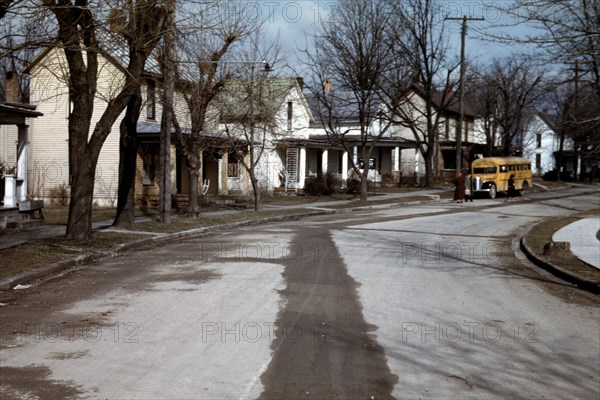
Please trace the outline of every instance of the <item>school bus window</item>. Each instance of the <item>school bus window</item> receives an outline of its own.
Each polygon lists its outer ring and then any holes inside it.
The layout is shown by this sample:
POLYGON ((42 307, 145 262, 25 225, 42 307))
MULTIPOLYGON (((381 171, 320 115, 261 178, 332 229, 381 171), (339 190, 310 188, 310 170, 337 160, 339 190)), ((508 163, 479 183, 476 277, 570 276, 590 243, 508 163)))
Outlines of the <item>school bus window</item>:
POLYGON ((481 168, 474 168, 474 173, 477 174, 494 174, 497 172, 496 167, 487 167, 483 168, 479 167, 481 168))

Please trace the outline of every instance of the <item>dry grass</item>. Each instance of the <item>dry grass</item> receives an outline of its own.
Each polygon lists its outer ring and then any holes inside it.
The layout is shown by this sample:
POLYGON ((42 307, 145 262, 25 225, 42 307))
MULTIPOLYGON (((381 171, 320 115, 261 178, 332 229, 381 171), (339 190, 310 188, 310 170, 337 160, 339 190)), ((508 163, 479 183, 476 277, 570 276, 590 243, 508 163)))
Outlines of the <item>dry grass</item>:
POLYGON ((300 205, 332 201, 349 200, 357 199, 358 195, 338 193, 328 196, 309 196, 297 194, 278 194, 264 198, 263 200, 263 204, 288 206, 300 205))
MULTIPOLYGON (((67 224, 69 208, 65 206, 63 207, 55 206, 51 206, 47 207, 44 207, 44 223, 52 225, 65 225, 67 224)), ((116 213, 116 209, 112 208, 94 208, 92 214, 92 218, 93 222, 108 220, 114 220, 116 213)))
POLYGON ((206 216, 202 215, 197 219, 175 216, 172 220, 170 224, 165 224, 158 221, 149 221, 136 224, 136 229, 141 231, 152 232, 164 232, 171 233, 184 231, 198 228, 202 228, 245 221, 249 222, 256 221, 269 217, 281 217, 288 216, 290 217, 315 213, 311 210, 300 209, 292 209, 273 211, 264 211, 258 212, 250 211, 214 216, 206 216))
POLYGON ((569 271, 591 281, 600 282, 600 270, 590 266, 580 260, 570 252, 564 252, 558 255, 548 256, 543 255, 544 246, 548 243, 552 242, 552 237, 555 232, 567 224, 574 222, 584 217, 592 215, 597 215, 597 212, 591 211, 573 216, 558 218, 553 218, 538 224, 534 226, 526 236, 526 242, 533 252, 543 259, 548 261, 564 270, 569 271))
POLYGON ((107 232, 101 232, 92 234, 92 240, 85 242, 76 242, 68 240, 62 237, 40 240, 5 249, 0 252, 2 259, 2 267, 0 270, 0 279, 2 279, 30 270, 46 266, 50 264, 74 258, 80 255, 90 253, 109 250, 118 244, 137 240, 145 236, 131 234, 107 232))

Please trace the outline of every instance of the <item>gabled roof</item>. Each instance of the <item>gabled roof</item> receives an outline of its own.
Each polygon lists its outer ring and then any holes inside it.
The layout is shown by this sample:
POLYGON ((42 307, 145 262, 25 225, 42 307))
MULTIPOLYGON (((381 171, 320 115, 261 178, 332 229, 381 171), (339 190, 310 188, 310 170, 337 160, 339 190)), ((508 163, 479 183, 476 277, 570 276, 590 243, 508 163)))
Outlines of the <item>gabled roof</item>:
MULTIPOLYGON (((358 102, 353 91, 339 91, 332 95, 330 100, 337 118, 344 122, 356 122, 359 117, 358 107, 357 106, 358 102)), ((459 99, 457 95, 452 92, 445 92, 437 91, 433 93, 432 102, 436 110, 447 113, 459 115, 460 111, 459 106, 459 99)), ((314 116, 320 116, 319 110, 323 108, 317 95, 307 93, 306 98, 314 116)), ((369 117, 373 118, 378 114, 384 104, 384 102, 374 97, 375 100, 370 103, 369 117)), ((475 118, 479 117, 478 113, 469 105, 467 101, 464 101, 463 108, 463 113, 466 118, 475 118)), ((404 96, 409 97, 411 93, 415 93, 424 99, 423 91, 417 85, 412 85, 406 91, 404 96)))
MULTIPOLYGON (((341 122, 351 123, 359 120, 358 101, 354 92, 350 91, 343 91, 339 90, 327 95, 329 104, 331 105, 333 116, 341 122)), ((318 96, 312 93, 305 94, 306 101, 316 121, 321 122, 320 118, 321 114, 327 114, 328 110, 324 108, 318 96)), ((372 118, 376 116, 381 108, 382 102, 375 97, 373 101, 369 104, 369 108, 368 115, 372 118)))
POLYGON ((548 128, 555 132, 557 131, 557 117, 551 115, 547 112, 539 112, 537 115, 543 123, 547 125, 548 128))
POLYGON ((282 105, 290 91, 294 89, 301 90, 297 78, 256 78, 258 79, 236 80, 231 80, 227 82, 217 101, 221 112, 220 114, 221 122, 237 122, 241 119, 251 116, 258 117, 262 115, 271 119, 282 105))
MULTIPOLYGON (((97 33, 97 40, 99 45, 98 50, 98 54, 102 56, 122 71, 125 71, 129 63, 128 43, 121 35, 108 31, 103 31, 97 33)), ((160 64, 154 50, 150 55, 146 61, 144 71, 146 74, 157 75, 161 74, 160 64)), ((41 62, 47 55, 51 51, 56 48, 60 47, 60 42, 56 41, 55 45, 46 47, 27 65, 23 72, 28 74, 34 66, 41 62)))
MULTIPOLYGON (((439 111, 459 115, 460 113, 460 97, 453 92, 434 91, 432 97, 432 102, 434 107, 439 111)), ((479 117, 479 115, 469 104, 468 100, 464 99, 463 102, 463 115, 474 119, 479 117)), ((424 99, 424 92, 418 85, 412 84, 409 92, 414 92, 424 99)))

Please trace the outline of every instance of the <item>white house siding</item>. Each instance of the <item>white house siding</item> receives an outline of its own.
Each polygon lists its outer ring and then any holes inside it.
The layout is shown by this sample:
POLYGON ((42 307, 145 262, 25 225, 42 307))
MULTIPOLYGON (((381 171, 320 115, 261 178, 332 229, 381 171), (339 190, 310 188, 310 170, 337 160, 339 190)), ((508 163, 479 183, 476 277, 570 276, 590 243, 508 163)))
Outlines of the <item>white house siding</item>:
MULTIPOLYGON (((531 161, 533 172, 536 174, 543 174, 556 168, 556 162, 554 154, 559 150, 560 144, 560 140, 552 128, 538 115, 536 115, 525 134, 524 141, 523 157, 531 161), (537 162, 538 154, 540 159, 540 168, 537 168, 537 162), (541 135, 541 143, 538 144, 537 135, 541 135)), ((570 138, 566 138, 563 144, 563 150, 573 150, 573 143, 570 138)))
MULTIPOLYGON (((34 197, 49 200, 52 189, 69 184, 68 129, 69 101, 67 81, 68 73, 62 50, 54 48, 39 63, 33 66, 30 72, 31 78, 31 101, 44 116, 37 119, 32 120, 29 132, 30 137, 29 170, 29 194, 34 197)), ((101 206, 115 206, 118 180, 119 146, 119 123, 122 118, 123 113, 118 119, 104 144, 98 160, 94 191, 94 202, 101 206)), ((124 76, 114 65, 99 57, 98 91, 94 105, 95 109, 90 127, 90 135, 103 113, 107 103, 116 95, 123 85, 124 76)))
POLYGON ((269 193, 282 186, 283 183, 280 177, 280 173, 285 170, 286 162, 286 153, 278 150, 277 144, 279 140, 292 139, 308 139, 312 131, 308 128, 311 118, 305 103, 304 98, 299 86, 294 85, 286 95, 275 115, 277 130, 266 146, 265 152, 262 157, 259 169, 261 177, 261 186, 269 193), (288 103, 292 102, 292 129, 288 131, 288 103))

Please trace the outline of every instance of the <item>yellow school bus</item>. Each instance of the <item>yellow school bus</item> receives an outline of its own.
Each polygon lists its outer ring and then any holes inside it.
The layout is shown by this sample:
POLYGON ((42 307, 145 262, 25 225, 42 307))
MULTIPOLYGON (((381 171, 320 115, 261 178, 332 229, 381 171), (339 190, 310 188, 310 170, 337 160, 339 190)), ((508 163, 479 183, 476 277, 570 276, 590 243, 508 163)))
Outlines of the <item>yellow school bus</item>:
POLYGON ((498 192, 506 192, 508 189, 508 181, 510 176, 514 174, 515 188, 521 194, 529 188, 532 184, 532 179, 531 162, 526 159, 518 157, 485 157, 473 161, 472 166, 472 183, 474 192, 477 193, 485 192, 491 199, 495 198, 498 192))

